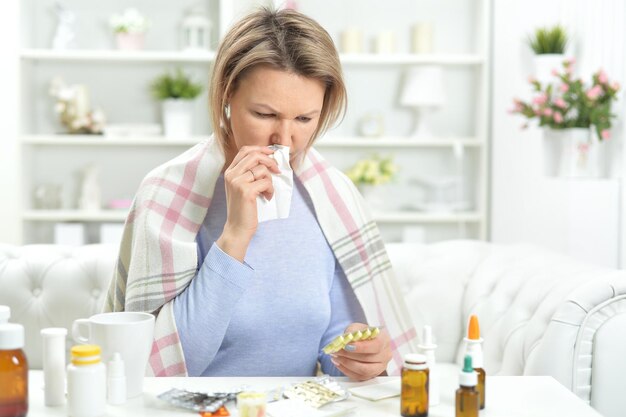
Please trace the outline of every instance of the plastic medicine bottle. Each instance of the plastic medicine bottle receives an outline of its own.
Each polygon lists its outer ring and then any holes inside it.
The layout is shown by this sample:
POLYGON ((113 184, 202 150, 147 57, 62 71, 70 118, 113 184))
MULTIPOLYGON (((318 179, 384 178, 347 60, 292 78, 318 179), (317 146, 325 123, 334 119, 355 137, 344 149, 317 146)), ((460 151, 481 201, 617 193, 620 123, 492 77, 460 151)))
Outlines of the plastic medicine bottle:
POLYGON ((106 368, 100 359, 101 348, 96 345, 78 345, 71 348, 71 362, 67 368, 68 413, 70 417, 98 417, 104 415, 106 411, 106 368))

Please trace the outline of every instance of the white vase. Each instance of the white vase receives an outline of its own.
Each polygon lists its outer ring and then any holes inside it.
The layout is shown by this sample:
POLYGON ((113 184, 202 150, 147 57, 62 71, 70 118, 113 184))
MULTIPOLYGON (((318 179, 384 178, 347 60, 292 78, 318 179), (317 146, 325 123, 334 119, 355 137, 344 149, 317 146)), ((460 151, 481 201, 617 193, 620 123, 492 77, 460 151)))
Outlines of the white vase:
POLYGON ((127 50, 131 51, 142 50, 144 45, 144 33, 116 33, 116 45, 119 50, 127 50))
POLYGON ((385 199, 383 187, 380 185, 364 184, 360 184, 358 188, 361 194, 371 210, 380 210, 384 208, 385 204, 385 199))
POLYGON ((162 111, 164 130, 164 136, 170 139, 184 139, 191 136, 192 126, 193 100, 175 99, 167 99, 162 101, 162 111))
POLYGON ((551 73, 555 69, 560 72, 563 72, 563 62, 565 59, 565 55, 561 54, 542 54, 534 56, 534 62, 535 78, 543 84, 556 82, 559 80, 551 73))
POLYGON ((544 129, 543 136, 543 157, 544 173, 550 177, 573 178, 597 178, 603 176, 603 150, 593 128, 572 128, 559 130, 553 129, 544 129))

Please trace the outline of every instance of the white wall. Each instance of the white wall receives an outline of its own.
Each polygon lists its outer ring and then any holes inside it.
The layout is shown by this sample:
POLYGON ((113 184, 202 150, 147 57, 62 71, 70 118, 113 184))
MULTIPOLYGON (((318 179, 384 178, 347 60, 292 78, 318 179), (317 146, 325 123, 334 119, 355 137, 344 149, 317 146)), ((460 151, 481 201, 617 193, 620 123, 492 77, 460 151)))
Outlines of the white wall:
POLYGON ((18 243, 21 239, 21 224, 14 220, 19 218, 20 202, 19 183, 18 178, 19 144, 16 139, 18 135, 18 118, 15 110, 18 100, 19 78, 18 54, 19 22, 16 18, 19 14, 19 0, 4 0, 2 4, 2 13, 0 13, 0 77, 3 81, 2 92, 2 98, 0 102, 0 242, 11 243, 18 243))
MULTIPOLYGON (((612 267, 619 267, 623 249, 620 245, 622 224, 620 218, 623 195, 620 177, 623 165, 620 154, 622 130, 619 122, 607 150, 612 160, 611 180, 574 180, 550 179, 543 177, 541 171, 541 133, 535 126, 523 132, 519 128, 525 120, 507 113, 514 97, 528 98, 531 91, 526 79, 532 74, 532 54, 526 42, 527 36, 537 26, 564 23, 574 38, 570 50, 576 57, 579 74, 588 82, 591 72, 601 67, 607 70, 610 78, 619 80, 623 87, 626 76, 624 65, 625 6, 621 0, 586 1, 582 0, 511 0, 494 2, 493 88, 492 131, 492 240, 496 242, 512 242, 521 241, 540 244, 584 260, 612 267)), ((623 106, 617 109, 620 119, 624 119, 623 106)))

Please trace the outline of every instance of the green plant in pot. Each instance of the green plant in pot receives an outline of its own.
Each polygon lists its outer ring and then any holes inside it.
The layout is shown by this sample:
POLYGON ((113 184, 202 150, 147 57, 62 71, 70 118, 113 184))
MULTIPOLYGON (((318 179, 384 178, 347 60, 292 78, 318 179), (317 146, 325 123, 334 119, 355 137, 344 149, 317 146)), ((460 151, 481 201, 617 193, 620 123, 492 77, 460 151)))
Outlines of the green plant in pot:
POLYGON ((550 82, 551 74, 554 69, 559 69, 565 57, 565 51, 569 41, 569 37, 564 27, 560 25, 556 25, 551 27, 542 27, 535 29, 534 33, 528 37, 528 44, 535 54, 534 58, 535 76, 540 82, 550 82))
POLYGON ((154 98, 162 102, 162 108, 164 131, 164 135, 169 138, 176 139, 183 139, 191 136, 191 132, 193 107, 193 100, 201 94, 203 87, 200 83, 195 82, 179 68, 172 73, 165 73, 154 80, 151 85, 151 91, 154 98))

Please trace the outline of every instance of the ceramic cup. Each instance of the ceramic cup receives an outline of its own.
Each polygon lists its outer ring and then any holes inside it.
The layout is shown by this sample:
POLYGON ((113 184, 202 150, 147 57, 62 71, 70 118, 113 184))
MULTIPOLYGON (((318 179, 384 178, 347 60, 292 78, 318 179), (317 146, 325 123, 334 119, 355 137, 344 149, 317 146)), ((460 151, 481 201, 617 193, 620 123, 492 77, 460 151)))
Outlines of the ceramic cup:
POLYGON ((127 397, 131 398, 141 395, 143 390, 143 379, 151 350, 153 338, 155 318, 152 314, 140 312, 115 312, 92 315, 89 319, 81 319, 75 320, 72 326, 72 335, 75 341, 80 344, 95 344, 101 346, 101 361, 106 364, 111 360, 114 353, 119 352, 124 362, 127 387, 127 397))

